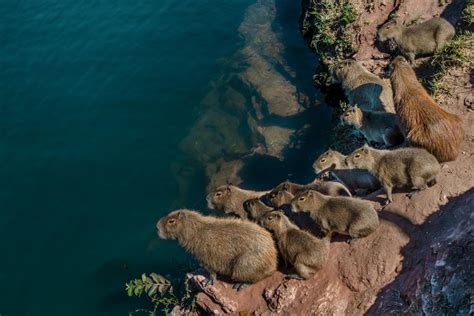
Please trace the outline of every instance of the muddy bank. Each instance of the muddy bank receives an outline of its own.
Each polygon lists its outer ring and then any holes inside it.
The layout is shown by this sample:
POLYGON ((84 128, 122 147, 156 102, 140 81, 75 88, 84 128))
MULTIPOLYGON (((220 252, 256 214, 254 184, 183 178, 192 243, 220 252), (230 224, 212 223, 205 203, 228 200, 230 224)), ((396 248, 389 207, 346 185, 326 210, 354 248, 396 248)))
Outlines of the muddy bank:
MULTIPOLYGON (((474 239, 472 232, 473 220, 472 213, 474 197, 474 118, 472 108, 472 68, 452 68, 443 80, 449 87, 449 92, 436 97, 442 107, 463 117, 466 133, 461 154, 456 161, 444 164, 437 185, 410 198, 403 191, 395 191, 394 202, 379 211, 380 228, 369 237, 353 241, 349 244, 343 239, 332 240, 329 259, 325 267, 308 281, 287 280, 281 271, 268 278, 237 293, 230 284, 219 282, 213 286, 204 287, 202 283, 203 277, 199 272, 189 275, 201 291, 197 296, 198 305, 207 312, 215 314, 244 312, 260 314, 270 313, 296 314, 350 315, 423 312, 428 313, 443 311, 447 314, 472 314, 472 246, 474 239)), ((403 2, 375 1, 368 2, 352 1, 357 14, 351 28, 363 35, 350 37, 358 49, 353 56, 374 72, 380 74, 389 60, 389 54, 379 50, 375 42, 375 30, 391 16, 398 16, 403 22, 420 21, 440 14, 457 25, 466 1, 441 2, 408 0, 403 2)), ((309 1, 304 6, 303 21, 314 9, 309 1)), ((379 191, 366 198, 379 203, 383 200, 379 191)), ((423 80, 423 65, 418 70, 423 80)), ((307 39, 312 40, 312 34, 306 34, 307 39)), ((468 53, 472 57, 472 48, 468 53)))

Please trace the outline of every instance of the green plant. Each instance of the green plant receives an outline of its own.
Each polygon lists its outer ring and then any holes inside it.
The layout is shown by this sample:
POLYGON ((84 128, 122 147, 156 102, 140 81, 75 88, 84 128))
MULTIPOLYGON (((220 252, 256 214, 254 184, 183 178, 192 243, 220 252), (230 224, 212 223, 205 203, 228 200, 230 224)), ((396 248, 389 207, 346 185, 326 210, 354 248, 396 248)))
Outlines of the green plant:
POLYGON ((141 278, 132 280, 127 283, 125 289, 129 297, 135 296, 140 297, 145 294, 153 305, 153 309, 149 310, 143 309, 138 309, 128 314, 133 315, 139 313, 155 316, 158 311, 163 311, 167 316, 175 306, 177 306, 188 311, 195 311, 195 298, 190 288, 188 279, 185 280, 183 284, 183 289, 180 295, 175 294, 172 284, 167 278, 155 273, 151 273, 150 275, 142 274, 141 278))
POLYGON ((353 44, 354 35, 355 33, 353 25, 357 18, 357 13, 352 3, 347 0, 309 0, 308 9, 302 21, 302 29, 304 36, 309 36, 308 40, 311 47, 316 50, 320 58, 327 67, 322 69, 316 80, 318 84, 324 85, 330 74, 324 74, 331 66, 352 55, 355 51, 353 44))
POLYGON ((430 89, 435 96, 443 89, 440 84, 441 79, 448 73, 451 68, 456 67, 462 67, 466 65, 472 68, 473 65, 472 56, 469 56, 469 49, 473 47, 474 43, 472 32, 467 31, 456 36, 440 51, 435 54, 431 60, 431 65, 434 70, 434 74, 431 79, 429 85, 430 89))
POLYGON ((355 21, 356 19, 354 9, 351 3, 345 3, 342 5, 341 12, 341 18, 340 16, 341 21, 344 26, 349 24, 355 21))
POLYGON ((474 42, 472 28, 474 20, 474 0, 469 0, 466 6, 463 10, 458 26, 457 34, 455 36, 441 51, 435 53, 435 54, 431 60, 431 65, 433 70, 433 74, 428 82, 428 86, 434 96, 438 97, 442 94, 450 95, 449 85, 444 82, 450 69, 455 68, 464 68, 469 72, 474 66, 474 60, 473 52, 474 42))

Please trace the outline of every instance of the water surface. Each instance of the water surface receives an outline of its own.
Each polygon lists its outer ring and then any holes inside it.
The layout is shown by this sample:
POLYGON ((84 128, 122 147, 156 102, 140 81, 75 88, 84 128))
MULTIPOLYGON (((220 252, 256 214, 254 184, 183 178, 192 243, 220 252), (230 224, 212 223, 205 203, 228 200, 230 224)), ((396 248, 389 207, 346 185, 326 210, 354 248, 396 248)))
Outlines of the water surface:
MULTIPOLYGON (((0 312, 1 316, 18 315, 123 315, 140 305, 138 301, 125 297, 124 282, 145 272, 157 272, 175 278, 196 265, 176 243, 157 239, 154 227, 157 219, 174 207, 192 207, 205 210, 204 194, 215 159, 234 160, 255 145, 246 124, 241 124, 223 140, 222 144, 242 144, 237 151, 219 149, 216 155, 208 155, 205 147, 191 150, 186 144, 207 141, 199 123, 212 110, 234 122, 246 122, 252 96, 259 95, 261 86, 252 82, 242 86, 242 74, 255 65, 249 60, 248 48, 263 50, 262 57, 272 66, 270 71, 288 79, 289 85, 298 85, 297 94, 307 96, 309 108, 320 98, 310 84, 315 59, 299 37, 297 21, 301 4, 287 0, 267 1, 177 1, 173 0, 149 1, 126 0, 104 1, 19 1, 7 0, 0 3, 0 70, 0 254, 0 312), (268 21, 272 32, 281 45, 277 54, 265 53, 271 46, 260 44, 258 37, 250 36, 245 31, 268 21), (227 107, 208 96, 214 94, 224 99, 230 85, 235 92, 227 107), (247 106, 238 111, 234 107, 239 101, 247 106), (265 15, 269 6, 273 6, 271 17, 265 15)), ((292 170, 306 175, 312 157, 303 155, 293 164, 305 166, 299 169, 278 161, 280 179, 292 170)), ((313 151, 322 150, 327 140, 327 131, 315 129, 313 151)), ((315 123, 328 124, 329 112, 325 108, 311 111, 315 123)), ((258 176, 247 177, 247 186, 258 186, 258 176)), ((247 174, 257 175, 261 168, 249 165, 247 174)), ((264 124, 280 124, 282 119, 274 118, 264 124)))

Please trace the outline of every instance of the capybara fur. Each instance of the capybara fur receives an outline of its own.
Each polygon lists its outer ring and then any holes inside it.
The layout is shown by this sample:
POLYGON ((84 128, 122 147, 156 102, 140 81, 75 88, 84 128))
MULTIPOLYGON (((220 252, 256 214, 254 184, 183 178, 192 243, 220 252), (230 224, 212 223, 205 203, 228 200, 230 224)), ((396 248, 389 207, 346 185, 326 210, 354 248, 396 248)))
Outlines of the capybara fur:
POLYGON ((420 148, 403 148, 392 150, 377 150, 368 146, 364 146, 354 151, 354 152, 346 158, 348 164, 355 167, 366 169, 374 175, 381 183, 387 195, 388 202, 393 202, 392 189, 395 187, 409 187, 415 190, 423 190, 436 183, 436 178, 442 168, 434 156, 424 149, 420 148))
POLYGON ((336 181, 319 181, 317 180, 313 182, 305 185, 295 183, 288 181, 283 182, 273 189, 268 195, 268 200, 270 205, 276 208, 280 207, 284 204, 289 203, 293 197, 301 192, 311 189, 311 190, 315 190, 323 194, 331 196, 351 196, 350 192, 345 185, 336 181))
POLYGON ((290 203, 294 196, 291 192, 284 188, 279 188, 281 189, 276 189, 271 191, 268 196, 267 200, 269 204, 275 208, 278 208, 290 203))
POLYGON ((380 183, 374 176, 364 169, 351 168, 345 163, 346 156, 335 150, 329 149, 318 157, 313 164, 313 168, 316 174, 319 174, 323 172, 329 172, 340 182, 347 186, 353 194, 362 195, 372 192, 380 188, 380 183))
POLYGON ((379 222, 378 216, 376 210, 371 202, 349 197, 333 197, 324 195, 316 191, 308 190, 296 196, 291 203, 292 211, 296 213, 301 212, 309 212, 310 216, 320 225, 322 232, 326 235, 330 235, 337 233, 351 236, 351 238, 358 238, 367 236, 377 229, 379 222))
POLYGON ((247 199, 258 198, 269 192, 261 192, 249 190, 242 189, 236 186, 232 185, 222 185, 207 195, 208 208, 223 211, 227 214, 231 214, 243 219, 247 219, 247 214, 243 207, 243 204, 247 199))
POLYGON ((350 105, 358 105, 365 110, 378 111, 394 112, 393 96, 391 88, 386 82, 370 72, 366 69, 357 61, 351 59, 347 59, 337 64, 332 72, 333 83, 341 83, 350 105))
POLYGON ((341 120, 344 125, 351 126, 362 133, 368 142, 383 144, 387 147, 398 145, 404 142, 404 137, 398 125, 398 120, 396 114, 387 112, 377 111, 364 111, 357 106, 353 106, 348 108, 341 116, 341 120))
POLYGON ((399 117, 402 127, 405 131, 407 140, 412 146, 425 148, 437 158, 439 162, 445 162, 455 160, 459 153, 464 136, 463 121, 459 116, 446 111, 437 104, 428 93, 417 79, 416 75, 412 68, 404 58, 400 56, 392 60, 392 70, 391 79, 394 90, 396 112, 399 117))
POLYGON ((211 284, 215 279, 217 274, 226 276, 239 283, 255 283, 271 275, 277 269, 277 249, 271 234, 266 230, 258 225, 249 221, 245 221, 235 218, 217 218, 203 215, 195 211, 184 209, 172 212, 160 219, 157 225, 158 233, 161 238, 177 240, 181 246, 197 258, 200 263, 209 271, 211 284))
POLYGON ((425 55, 432 54, 442 49, 446 44, 455 35, 455 29, 448 21, 442 18, 436 17, 425 22, 406 27, 402 25, 393 19, 384 24, 379 30, 377 34, 378 38, 381 42, 391 40, 395 42, 401 54, 409 60, 413 66, 415 63, 415 57, 419 55, 425 55))
POLYGON ((263 215, 273 210, 273 208, 269 206, 268 206, 259 199, 261 198, 254 198, 246 201, 245 201, 243 205, 245 210, 248 214, 248 218, 255 221, 257 220, 263 215))
POLYGON ((273 235, 278 247, 279 252, 286 266, 293 266, 298 276, 304 279, 309 279, 319 270, 323 267, 328 258, 330 240, 327 238, 320 239, 309 233, 301 229, 290 221, 281 211, 273 211, 262 216, 259 221, 260 225, 270 231, 273 235))

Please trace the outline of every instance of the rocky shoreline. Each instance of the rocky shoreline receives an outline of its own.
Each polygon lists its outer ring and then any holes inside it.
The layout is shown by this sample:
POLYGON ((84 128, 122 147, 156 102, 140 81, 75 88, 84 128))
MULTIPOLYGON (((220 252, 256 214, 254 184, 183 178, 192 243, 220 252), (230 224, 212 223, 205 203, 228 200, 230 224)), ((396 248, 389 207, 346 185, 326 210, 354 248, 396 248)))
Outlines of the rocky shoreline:
MULTIPOLYGON (((380 226, 376 232, 366 238, 349 243, 335 240, 331 244, 331 254, 325 268, 308 281, 287 280, 280 272, 237 293, 230 284, 219 282, 212 286, 203 286, 204 277, 199 271, 187 275, 200 290, 196 297, 198 305, 205 311, 212 314, 233 313, 245 313, 265 314, 269 313, 339 315, 423 313, 443 312, 464 315, 474 312, 472 247, 474 238, 472 229, 474 202, 474 129, 472 75, 473 47, 467 53, 471 61, 471 65, 450 68, 441 81, 450 88, 435 96, 442 107, 464 118, 466 135, 459 158, 455 161, 444 164, 436 186, 411 198, 402 193, 394 193, 394 202, 379 212, 380 226)), ((432 0, 428 1, 407 0, 403 1, 350 1, 354 15, 338 32, 344 32, 344 28, 352 32, 346 39, 350 44, 342 43, 342 49, 335 49, 322 57, 322 62, 328 65, 342 56, 349 54, 374 73, 382 76, 384 67, 388 64, 391 56, 375 43, 376 29, 389 18, 395 16, 404 23, 426 20, 439 14, 458 27, 458 33, 464 26, 459 23, 465 7, 473 4, 466 1, 454 1, 447 3, 432 0), (357 51, 351 51, 352 47, 358 47, 357 51)), ((319 37, 318 31, 307 28, 321 8, 312 1, 303 1, 302 29, 305 36, 311 46, 319 37)), ((228 179, 229 174, 238 175, 239 163, 224 162, 225 175, 217 175, 217 179, 228 179)), ((273 139, 276 135, 286 135, 283 131, 270 128, 255 127, 267 139, 273 139)), ((281 112, 282 108, 278 107, 270 112, 284 116, 291 110, 290 116, 299 113, 299 109, 290 106, 281 112)), ((273 152, 265 145, 265 153, 278 157, 285 139, 275 143, 273 152)), ((417 68, 418 76, 428 82, 433 75, 422 65, 417 68)), ((253 82, 259 82, 259 73, 247 73, 245 77, 253 82)), ((378 191, 366 198, 375 202, 381 202, 378 191)), ((269 94, 269 101, 280 96, 269 94)), ((262 85, 261 95, 267 95, 262 85)), ((259 56, 254 52, 247 52, 252 56, 259 56)), ((272 47, 270 37, 268 48, 272 47)))

